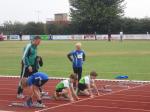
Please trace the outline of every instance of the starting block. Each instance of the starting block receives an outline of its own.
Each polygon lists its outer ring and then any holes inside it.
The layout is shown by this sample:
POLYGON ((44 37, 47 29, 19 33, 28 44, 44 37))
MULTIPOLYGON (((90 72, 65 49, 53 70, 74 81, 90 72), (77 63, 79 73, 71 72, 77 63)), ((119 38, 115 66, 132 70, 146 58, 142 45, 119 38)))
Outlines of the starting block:
POLYGON ((112 92, 112 89, 99 89, 98 91, 103 93, 112 92))
MULTIPOLYGON (((112 89, 106 88, 100 88, 102 89, 98 89, 99 93, 107 93, 112 92, 112 89)), ((96 93, 96 90, 92 90, 92 92, 96 93)))
POLYGON ((53 100, 56 99, 52 96, 42 96, 42 99, 47 100, 53 100))
MULTIPOLYGON (((24 107, 28 108, 26 107, 31 108, 28 106, 27 105, 24 101, 23 103, 19 102, 21 103, 17 102, 18 103, 14 102, 16 103, 11 103, 11 104, 7 106, 12 107, 24 107)), ((30 107, 39 108, 45 108, 46 106, 41 107, 37 107, 33 102, 33 105, 30 107)))
POLYGON ((41 96, 48 96, 49 93, 47 92, 41 92, 41 96))
POLYGON ((16 106, 23 107, 27 107, 26 103, 11 103, 11 104, 7 106, 11 107, 16 106))

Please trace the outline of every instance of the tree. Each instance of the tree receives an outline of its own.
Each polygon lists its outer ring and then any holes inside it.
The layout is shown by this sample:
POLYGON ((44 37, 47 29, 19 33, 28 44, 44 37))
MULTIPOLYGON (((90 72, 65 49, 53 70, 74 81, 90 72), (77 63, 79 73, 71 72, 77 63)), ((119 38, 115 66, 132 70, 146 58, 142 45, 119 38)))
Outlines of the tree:
POLYGON ((78 29, 78 33, 95 33, 93 32, 101 33, 105 33, 109 30, 111 29, 111 25, 115 19, 117 19, 123 15, 124 9, 125 4, 123 4, 124 0, 69 0, 71 7, 70 9, 71 13, 72 24, 78 29))
POLYGON ((33 35, 37 35, 44 34, 44 23, 37 22, 39 23, 32 22, 27 23, 24 27, 23 33, 24 32, 26 34, 33 35))

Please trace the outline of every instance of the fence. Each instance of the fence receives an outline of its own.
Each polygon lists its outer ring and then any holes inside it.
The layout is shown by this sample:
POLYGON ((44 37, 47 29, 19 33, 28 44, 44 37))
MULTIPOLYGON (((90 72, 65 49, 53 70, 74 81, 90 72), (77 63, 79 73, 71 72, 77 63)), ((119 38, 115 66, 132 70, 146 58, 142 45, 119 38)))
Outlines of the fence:
MULTIPOLYGON (((89 34, 87 35, 40 35, 42 40, 107 40, 108 36, 109 35, 103 34, 105 35, 97 35, 89 34)), ((129 39, 127 40, 131 40, 132 38, 132 40, 136 39, 137 40, 150 40, 150 35, 148 34, 125 34, 124 36, 123 34, 123 39, 125 40, 129 39)), ((6 40, 20 40, 20 39, 19 35, 3 35, 5 41, 6 40)), ((30 40, 36 35, 23 35, 21 39, 24 40, 30 40)), ((112 34, 111 37, 111 39, 116 40, 120 40, 120 35, 118 34, 112 34)))

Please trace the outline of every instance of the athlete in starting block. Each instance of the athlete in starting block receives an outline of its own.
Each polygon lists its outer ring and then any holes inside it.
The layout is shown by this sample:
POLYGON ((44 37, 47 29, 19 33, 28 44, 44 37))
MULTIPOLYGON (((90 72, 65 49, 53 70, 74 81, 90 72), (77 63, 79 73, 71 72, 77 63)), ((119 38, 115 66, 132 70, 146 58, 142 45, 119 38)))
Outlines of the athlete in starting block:
POLYGON ((77 83, 77 81, 78 79, 76 74, 71 74, 69 78, 70 79, 63 80, 56 85, 56 89, 54 93, 54 96, 56 100, 60 100, 62 97, 64 101, 65 100, 68 99, 69 101, 74 102, 75 100, 79 100, 79 98, 76 93, 73 86, 73 83, 77 83))
POLYGON ((78 85, 78 95, 82 95, 89 96, 92 98, 94 97, 94 95, 92 91, 92 89, 95 89, 98 96, 99 95, 100 95, 96 85, 95 82, 95 80, 98 74, 94 71, 92 71, 89 76, 85 76, 80 79, 78 85))
MULTIPOLYGON (((35 73, 29 77, 27 78, 23 78, 21 82, 22 89, 23 88, 27 88, 29 91, 29 98, 27 98, 27 101, 22 105, 29 107, 33 107, 44 108, 45 106, 42 102, 41 94, 39 88, 40 87, 42 87, 49 79, 47 74, 40 72, 36 72, 38 73, 35 73), (36 98, 37 102, 33 103, 33 98, 36 98)), ((12 103, 12 106, 16 104, 17 107, 17 103, 12 103)), ((18 105, 19 107, 19 104, 18 105)))

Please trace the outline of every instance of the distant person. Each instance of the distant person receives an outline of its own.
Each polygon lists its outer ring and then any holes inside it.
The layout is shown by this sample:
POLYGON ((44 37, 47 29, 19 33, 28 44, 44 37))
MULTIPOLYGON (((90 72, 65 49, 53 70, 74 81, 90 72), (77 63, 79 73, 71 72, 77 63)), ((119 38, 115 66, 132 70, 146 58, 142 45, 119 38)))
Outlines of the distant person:
MULTIPOLYGON (((31 43, 27 44, 27 45, 24 49, 24 51, 21 64, 22 64, 20 79, 21 81, 23 77, 24 79, 24 77, 27 78, 33 74, 34 73, 38 72, 39 66, 39 65, 36 60, 40 60, 39 59, 39 58, 37 59, 37 47, 40 43, 41 42, 41 38, 40 36, 36 36, 32 39, 34 40, 31 40, 31 43)), ((20 83, 19 81, 19 85, 17 94, 17 98, 24 98, 22 86, 21 88, 20 83)))
POLYGON ((86 35, 84 35, 84 40, 86 40, 86 35))
POLYGON ((76 73, 78 76, 78 81, 81 79, 82 75, 82 67, 83 63, 85 60, 85 53, 81 48, 82 44, 79 42, 77 44, 76 42, 75 48, 76 46, 76 50, 74 50, 67 55, 68 59, 72 62, 72 65, 74 73, 76 73))
POLYGON ((147 36, 149 36, 149 32, 147 32, 147 36))
POLYGON ((111 31, 109 29, 108 34, 108 40, 110 43, 111 39, 111 31))
POLYGON ((97 33, 96 32, 94 33, 95 39, 96 41, 97 39, 97 33))
POLYGON ((51 33, 49 36, 49 40, 53 40, 53 37, 51 33))
POLYGON ((22 32, 20 32, 19 35, 20 41, 22 41, 22 32))
POLYGON ((5 37, 4 37, 3 33, 4 32, 0 33, 0 41, 3 41, 5 37))
POLYGON ((120 34, 120 41, 123 41, 123 31, 121 31, 120 34))

